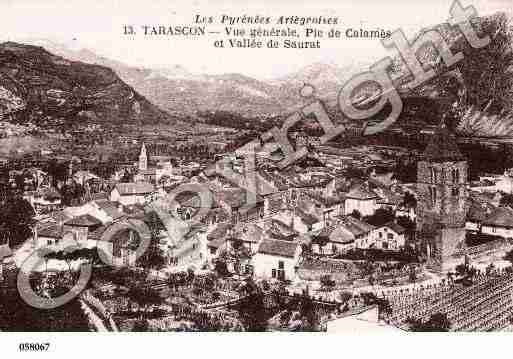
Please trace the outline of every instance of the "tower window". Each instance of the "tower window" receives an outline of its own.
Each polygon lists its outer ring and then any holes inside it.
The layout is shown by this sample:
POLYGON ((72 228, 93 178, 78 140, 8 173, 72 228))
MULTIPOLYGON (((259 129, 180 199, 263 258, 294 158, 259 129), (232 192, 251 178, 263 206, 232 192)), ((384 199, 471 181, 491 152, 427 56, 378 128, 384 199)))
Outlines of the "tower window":
POLYGON ((431 188, 430 186, 430 199, 433 205, 436 203, 436 199, 437 195, 436 187, 432 186, 431 188))

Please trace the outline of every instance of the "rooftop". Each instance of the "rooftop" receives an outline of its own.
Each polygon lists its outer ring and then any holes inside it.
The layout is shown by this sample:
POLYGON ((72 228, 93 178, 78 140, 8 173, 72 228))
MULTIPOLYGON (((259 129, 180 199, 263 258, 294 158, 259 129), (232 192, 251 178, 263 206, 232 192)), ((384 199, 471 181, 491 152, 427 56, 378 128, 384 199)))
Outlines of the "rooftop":
POLYGON ((484 225, 504 227, 513 228, 513 209, 506 207, 498 207, 487 217, 484 219, 483 223, 484 225))
POLYGON ((152 184, 144 182, 138 182, 134 183, 117 183, 115 187, 121 195, 135 195, 140 194, 138 195, 151 193, 154 191, 154 187, 152 184))
POLYGON ((87 227, 91 227, 103 224, 99 220, 92 216, 88 214, 85 214, 71 219, 65 222, 65 225, 72 226, 87 227))
POLYGON ((61 226, 52 223, 52 224, 47 225, 38 227, 37 230, 37 236, 42 237, 58 239, 62 238, 62 231, 61 226))
POLYGON ((295 255, 299 246, 298 242, 280 240, 268 239, 264 239, 260 245, 258 251, 258 253, 262 254, 293 258, 295 255))
POLYGON ((357 186, 350 190, 346 197, 347 198, 363 200, 374 199, 379 197, 376 193, 369 189, 363 184, 358 186, 357 186))
POLYGON ((384 225, 385 226, 391 229, 398 234, 401 234, 405 232, 405 228, 404 228, 398 224, 392 221, 393 222, 389 222, 384 225))

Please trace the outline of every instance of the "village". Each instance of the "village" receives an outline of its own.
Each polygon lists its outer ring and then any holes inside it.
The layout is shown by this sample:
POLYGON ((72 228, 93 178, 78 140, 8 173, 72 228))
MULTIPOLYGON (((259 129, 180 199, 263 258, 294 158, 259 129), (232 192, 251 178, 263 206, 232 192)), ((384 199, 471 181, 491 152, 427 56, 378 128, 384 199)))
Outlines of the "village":
POLYGON ((263 145, 255 154, 255 163, 248 162, 243 150, 228 151, 220 141, 212 155, 241 177, 255 176, 257 184, 252 205, 247 207, 248 191, 219 172, 208 172, 206 159, 197 152, 184 150, 174 156, 162 153, 163 144, 139 142, 136 162, 112 164, 113 170, 102 172, 77 160, 52 164, 51 173, 35 166, 11 169, 4 163, 2 197, 7 216, 0 231, 0 277, 2 290, 11 293, 19 273, 34 253, 42 253, 42 260, 27 273, 37 295, 49 298, 72 288, 84 264, 92 265, 92 274, 87 286, 77 299, 84 314, 84 326, 94 331, 273 330, 285 331, 394 330, 501 330, 510 327, 513 314, 513 301, 507 291, 512 285, 513 211, 510 200, 513 193, 512 170, 501 174, 482 174, 478 180, 470 181, 468 162, 443 119, 429 137, 425 151, 413 154, 402 147, 364 144, 347 147, 319 143, 318 139, 299 131, 292 134, 296 148, 307 148, 306 154, 284 170, 275 165, 281 155, 263 145), (415 157, 416 182, 402 181, 396 163, 415 157), (169 195, 181 188, 202 188, 212 196, 208 208, 192 190, 182 191, 169 202, 169 195), (135 250, 146 240, 150 243, 143 254, 135 250), (106 252, 113 258, 106 264, 106 252))

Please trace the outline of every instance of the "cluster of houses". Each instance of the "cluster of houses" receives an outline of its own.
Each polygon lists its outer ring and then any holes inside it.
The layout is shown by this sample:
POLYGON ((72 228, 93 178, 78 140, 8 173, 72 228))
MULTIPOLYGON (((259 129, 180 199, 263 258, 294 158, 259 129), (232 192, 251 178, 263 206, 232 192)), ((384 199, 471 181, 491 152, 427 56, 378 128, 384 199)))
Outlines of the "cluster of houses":
MULTIPOLYGON (((354 249, 377 249, 391 251, 401 250, 407 242, 404 228, 393 222, 378 226, 367 223, 362 218, 373 215, 379 208, 388 208, 399 213, 410 213, 402 204, 402 191, 390 175, 372 175, 368 181, 345 179, 327 167, 311 167, 306 170, 299 167, 286 171, 259 168, 255 170, 258 186, 254 206, 246 208, 246 191, 235 185, 219 174, 186 177, 176 173, 170 163, 149 166, 146 149, 143 145, 133 182, 117 182, 107 191, 91 194, 88 201, 72 206, 62 206, 58 192, 48 187, 24 195, 36 209, 47 208, 37 218, 33 240, 34 246, 59 248, 64 244, 75 243, 88 248, 111 246, 107 249, 120 256, 120 263, 133 263, 134 259, 130 244, 134 239, 145 235, 151 211, 155 211, 154 203, 159 203, 158 216, 160 224, 156 236, 166 258, 168 270, 181 270, 192 267, 197 268, 212 265, 222 259, 227 262, 229 270, 241 273, 251 273, 260 277, 283 279, 294 279, 302 253, 306 250, 321 256, 332 256, 354 249), (192 225, 183 226, 170 213, 170 209, 162 199, 178 183, 194 183, 204 185, 212 194, 213 202, 206 215, 192 225), (111 235, 115 227, 123 228, 125 234, 111 235), (118 225, 128 223, 141 223, 140 228, 118 225), (158 181, 166 175, 168 181, 158 181), (171 186, 169 179, 176 180, 171 186)), ((193 194, 177 197, 179 205, 177 211, 185 221, 200 208, 199 198, 193 194)), ((86 184, 99 178, 85 171, 78 171, 80 179, 86 184)), ((236 157, 230 159, 235 169, 242 160, 236 157)))
MULTIPOLYGON (((259 166, 248 168, 243 155, 237 153, 225 156, 222 163, 243 178, 254 176, 256 184, 252 206, 247 207, 247 191, 220 172, 206 173, 191 165, 190 171, 174 168, 169 159, 161 156, 149 156, 143 143, 138 162, 129 170, 134 174, 130 182, 120 181, 126 169, 115 174, 108 189, 89 191, 86 201, 70 206, 63 206, 59 193, 36 170, 33 181, 43 184, 35 191, 26 191, 24 196, 38 214, 34 232, 33 244, 37 247, 58 247, 71 242, 88 248, 103 247, 119 256, 120 264, 134 264, 133 243, 139 237, 148 235, 148 222, 152 222, 151 212, 157 212, 159 223, 157 233, 152 234, 165 255, 166 269, 175 270, 213 266, 220 261, 225 262, 228 270, 237 273, 250 273, 260 277, 294 280, 304 254, 333 257, 355 250, 399 251, 412 244, 409 232, 395 221, 399 217, 407 217, 414 223, 418 214, 415 206, 405 202, 405 194, 417 195, 415 186, 398 183, 392 172, 372 173, 366 179, 346 177, 342 167, 323 166, 322 155, 331 154, 326 147, 317 153, 309 153, 295 165, 279 171, 267 161, 272 154, 264 151, 258 154, 259 166), (212 195, 212 201, 206 213, 192 224, 183 225, 184 221, 190 220, 202 205, 198 196, 188 193, 178 196, 173 208, 165 200, 166 194, 181 184, 194 184, 204 186, 212 195), (387 223, 371 224, 369 220, 379 210, 386 210, 395 216, 387 223), (180 215, 182 222, 170 214, 172 210, 180 215), (114 235, 116 228, 123 233, 114 235)), ((500 238, 513 238, 513 210, 498 205, 497 200, 487 191, 473 191, 464 229, 471 235, 485 235, 500 238)), ((70 176, 88 190, 101 178, 85 170, 70 171, 70 176)))

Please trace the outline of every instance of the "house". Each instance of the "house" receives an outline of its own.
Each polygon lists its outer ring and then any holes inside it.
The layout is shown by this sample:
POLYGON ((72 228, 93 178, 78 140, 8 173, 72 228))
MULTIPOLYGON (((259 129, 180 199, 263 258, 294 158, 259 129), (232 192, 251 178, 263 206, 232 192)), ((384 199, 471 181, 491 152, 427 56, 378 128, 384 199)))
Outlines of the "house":
POLYGON ((373 190, 379 197, 376 202, 377 208, 389 209, 395 213, 398 208, 402 205, 403 199, 403 195, 396 193, 391 190, 387 188, 377 188, 373 190))
POLYGON ((137 258, 137 248, 139 244, 139 240, 143 238, 150 238, 151 234, 149 229, 145 222, 140 219, 130 218, 129 223, 123 222, 116 222, 116 223, 98 227, 88 233, 88 240, 89 248, 97 248, 101 251, 109 256, 112 260, 111 265, 115 267, 135 266, 137 258))
POLYGON ((75 182, 81 185, 85 185, 87 182, 92 181, 99 181, 100 179, 98 176, 88 171, 79 170, 73 174, 73 178, 75 182))
POLYGON ((43 248, 52 247, 60 243, 63 237, 63 230, 61 225, 54 223, 46 223, 37 225, 34 232, 34 241, 36 248, 43 248))
POLYGON ((248 253, 252 254, 256 252, 260 243, 263 238, 263 230, 257 225, 253 223, 240 223, 235 226, 229 229, 227 234, 227 238, 228 248, 233 249, 237 249, 237 247, 241 246, 247 249, 248 253))
POLYGON ((364 183, 355 187, 348 192, 345 197, 345 214, 347 215, 351 214, 356 210, 362 216, 370 216, 374 214, 377 208, 377 201, 379 197, 376 193, 368 188, 364 183))
POLYGON ((324 226, 324 222, 321 215, 317 215, 313 211, 309 211, 303 207, 299 206, 295 206, 296 207, 292 208, 285 207, 279 212, 273 216, 273 219, 277 220, 291 228, 292 230, 303 234, 311 231, 320 230, 324 226))
POLYGON ((167 239, 167 253, 168 263, 178 269, 184 270, 190 267, 198 267, 208 259, 205 256, 205 247, 207 243, 206 238, 206 232, 203 225, 194 225, 189 227, 185 234, 180 239, 176 240, 168 236, 167 239))
POLYGON ((124 206, 128 206, 138 204, 145 204, 149 200, 150 200, 155 192, 155 188, 151 183, 143 182, 139 182, 135 183, 117 183, 115 187, 111 192, 110 197, 111 202, 118 202, 124 206))
POLYGON ((205 225, 197 223, 191 224, 186 224, 172 216, 166 208, 162 201, 155 201, 149 207, 155 211, 163 226, 159 233, 160 239, 159 243, 160 247, 165 253, 168 260, 168 264, 175 268, 186 269, 192 266, 199 266, 207 260, 206 254, 207 250, 207 233, 205 225))
POLYGON ((301 253, 301 247, 298 242, 272 239, 264 239, 261 243, 256 254, 253 256, 252 261, 253 270, 256 277, 263 278, 283 280, 294 280, 301 253))
POLYGON ((231 221, 235 223, 240 222, 257 221, 263 217, 264 209, 264 200, 259 194, 255 194, 255 203, 249 203, 248 200, 253 200, 249 196, 248 191, 240 188, 227 188, 214 192, 214 198, 221 208, 224 208, 230 215, 231 221))
POLYGON ((298 232, 294 230, 291 226, 277 219, 273 219, 265 223, 265 228, 267 236, 274 239, 293 241, 298 235, 298 232))
POLYGON ((483 234, 487 234, 496 236, 500 236, 504 238, 513 238, 513 209, 506 207, 498 207, 488 216, 483 220, 481 230, 483 234))
POLYGON ((487 202, 483 201, 479 201, 476 197, 472 196, 471 201, 466 217, 465 227, 468 232, 481 232, 482 222, 494 211, 496 207, 487 202))
POLYGON ((321 218, 322 218, 325 225, 327 225, 334 221, 336 217, 344 214, 344 210, 345 196, 338 194, 326 195, 322 196, 318 194, 309 192, 305 194, 308 196, 307 201, 311 201, 315 206, 317 213, 318 211, 321 218))
POLYGON ((0 244, 0 283, 2 283, 3 282, 5 278, 4 273, 4 268, 7 266, 8 262, 12 260, 12 251, 10 248, 8 243, 2 243, 4 244, 0 244))
POLYGON ((394 222, 390 222, 375 229, 370 237, 366 240, 363 239, 358 241, 356 247, 365 249, 370 248, 380 249, 385 250, 399 250, 405 246, 405 234, 406 230, 401 226, 394 222))
POLYGON ((347 251, 347 250, 356 248, 369 241, 376 227, 365 222, 357 219, 351 216, 347 216, 342 218, 339 222, 325 228, 316 235, 312 247, 313 253, 329 255, 347 251))
POLYGON ((111 223, 125 216, 125 213, 118 208, 115 203, 105 199, 100 199, 89 202, 91 209, 89 213, 98 219, 104 224, 111 223))
POLYGON ((479 180, 471 184, 472 190, 480 192, 490 192, 492 193, 501 192, 509 194, 513 194, 513 173, 512 169, 510 169, 505 171, 503 175, 489 175, 481 176, 479 180))
POLYGON ((211 260, 219 255, 223 249, 226 249, 227 245, 227 240, 229 229, 233 228, 233 224, 229 222, 219 223, 208 233, 207 238, 207 254, 207 259, 211 260))
POLYGON ((72 237, 76 242, 89 247, 93 247, 96 246, 96 243, 92 244, 88 243, 88 234, 96 230, 103 225, 101 221, 89 214, 84 214, 77 217, 75 217, 65 222, 62 231, 64 236, 69 233, 71 233, 72 237))
POLYGON ((57 190, 49 188, 45 188, 37 191, 29 191, 24 194, 23 198, 30 203, 34 210, 38 214, 44 214, 56 210, 60 209, 62 206, 61 195, 57 190))

